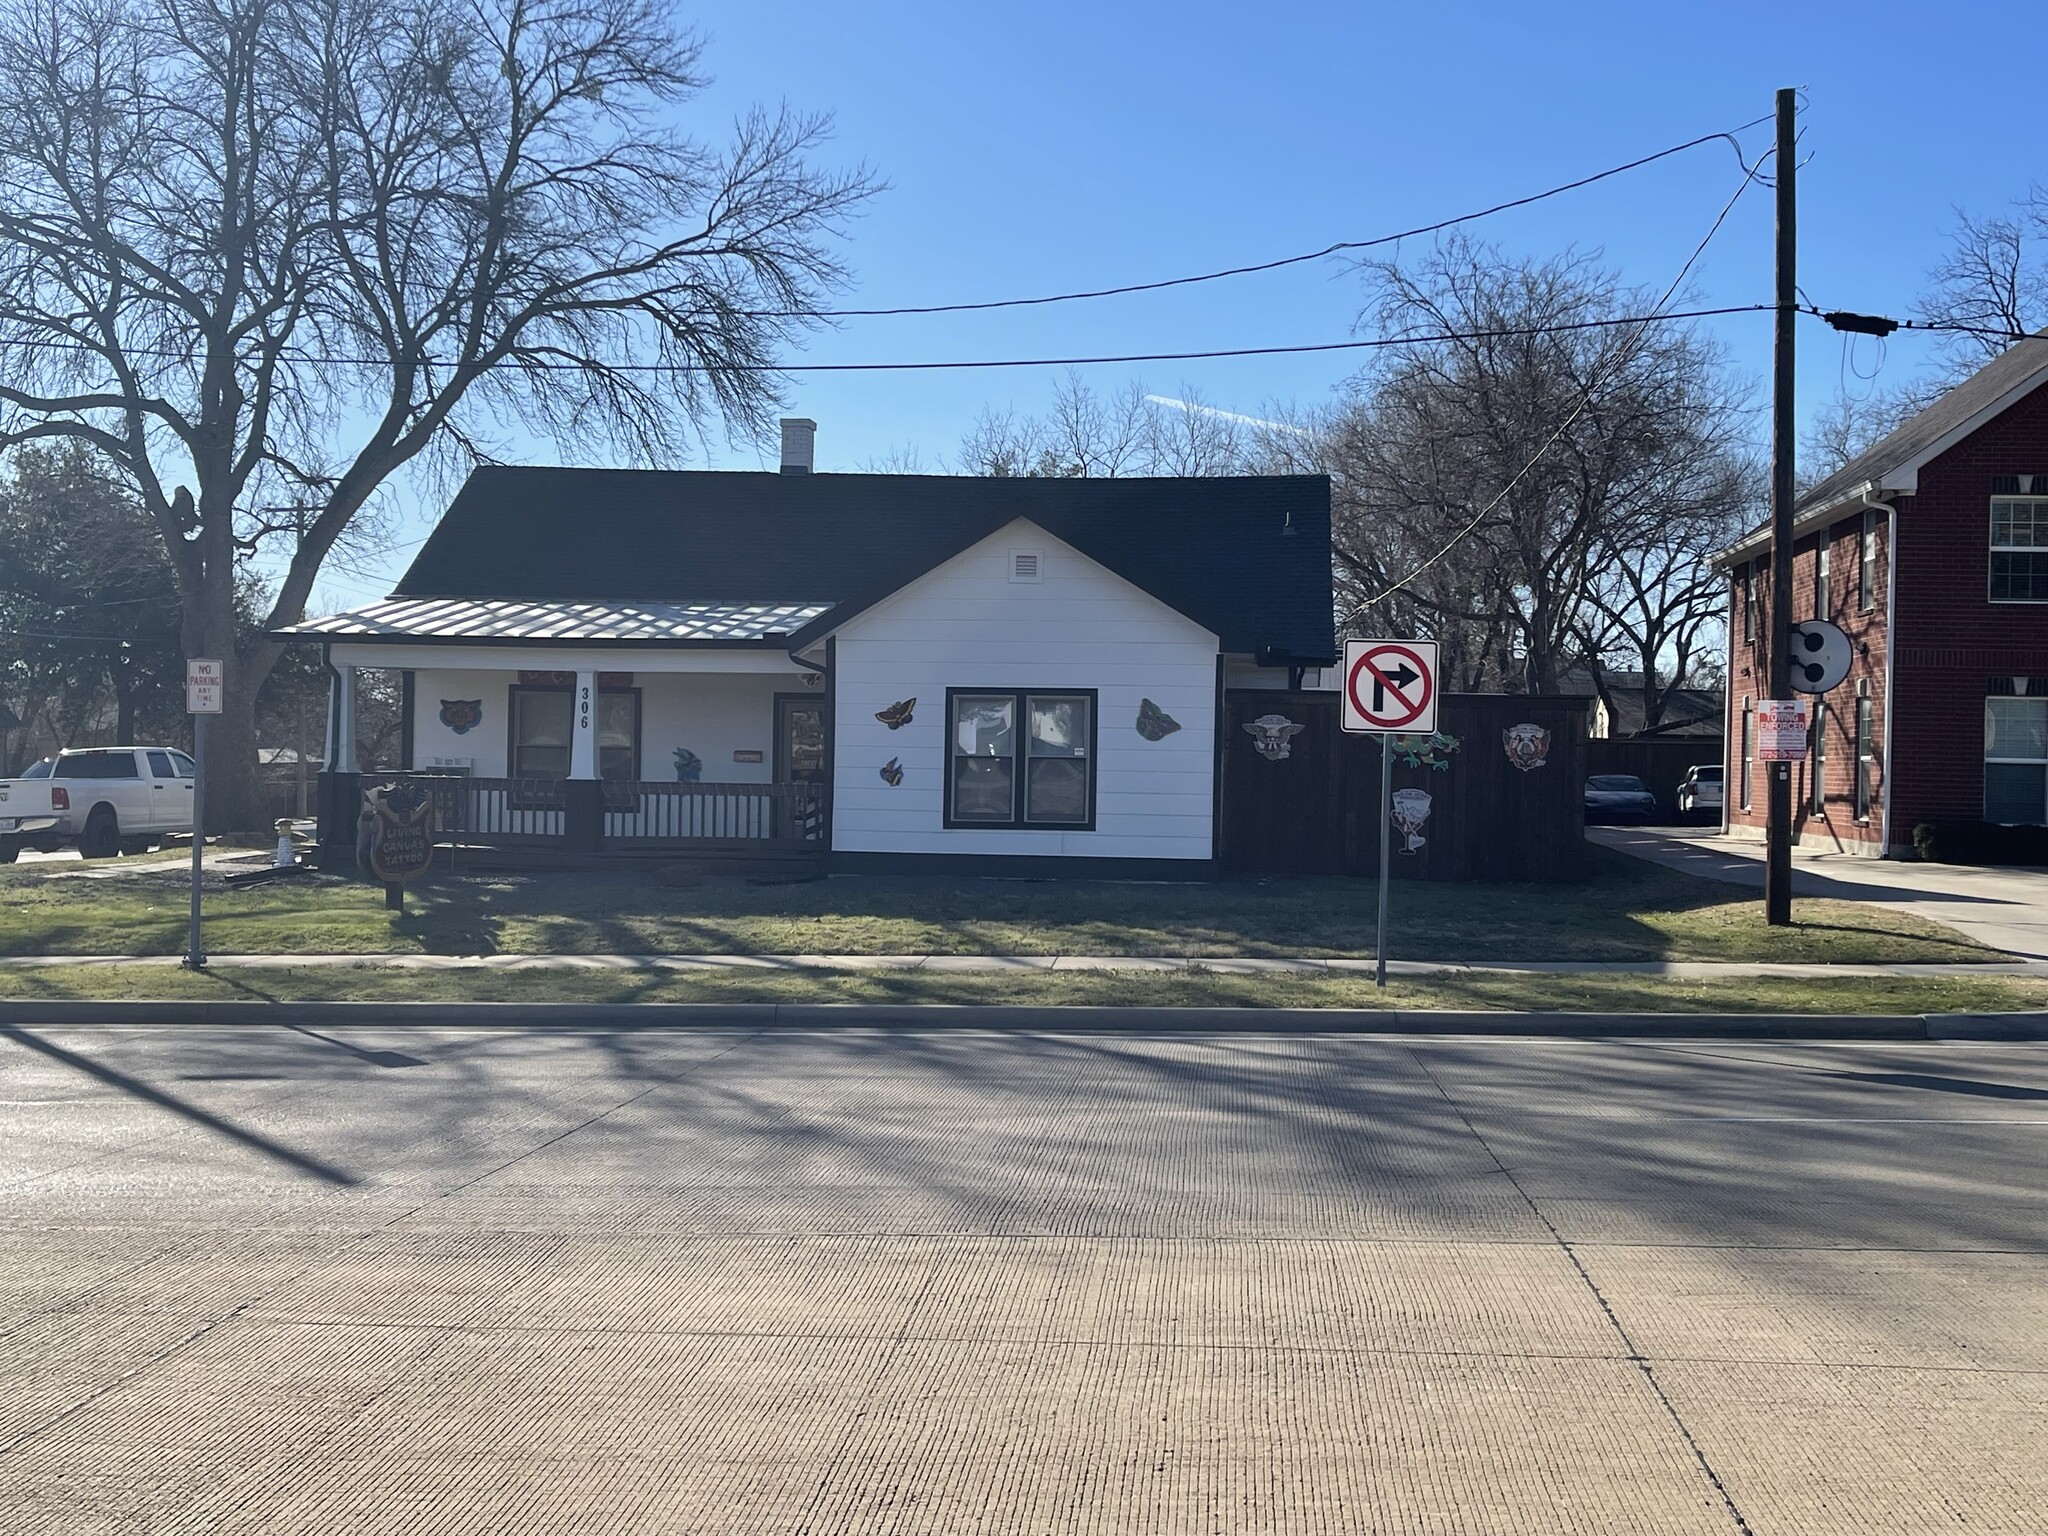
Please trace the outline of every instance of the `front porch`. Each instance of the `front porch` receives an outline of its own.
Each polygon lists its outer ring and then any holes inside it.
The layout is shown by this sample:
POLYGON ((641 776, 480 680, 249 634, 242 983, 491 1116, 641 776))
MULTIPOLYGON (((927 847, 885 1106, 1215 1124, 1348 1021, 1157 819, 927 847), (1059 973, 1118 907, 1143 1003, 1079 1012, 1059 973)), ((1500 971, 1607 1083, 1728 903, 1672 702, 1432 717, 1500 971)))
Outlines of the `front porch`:
POLYGON ((603 646, 452 644, 442 635, 329 640, 331 753, 321 777, 320 840, 329 862, 352 861, 372 791, 414 786, 433 804, 433 837, 457 864, 556 867, 630 862, 698 862, 720 870, 792 871, 822 868, 830 843, 828 691, 820 668, 799 664, 777 645, 686 643, 603 646), (397 752, 365 764, 357 739, 364 675, 372 670, 398 674, 401 729, 397 752))
POLYGON ((435 840, 459 864, 567 867, 593 860, 703 861, 713 869, 794 869, 822 863, 828 845, 825 788, 821 783, 682 783, 651 781, 481 778, 450 770, 356 774, 355 799, 363 803, 371 792, 411 785, 433 801, 435 840))

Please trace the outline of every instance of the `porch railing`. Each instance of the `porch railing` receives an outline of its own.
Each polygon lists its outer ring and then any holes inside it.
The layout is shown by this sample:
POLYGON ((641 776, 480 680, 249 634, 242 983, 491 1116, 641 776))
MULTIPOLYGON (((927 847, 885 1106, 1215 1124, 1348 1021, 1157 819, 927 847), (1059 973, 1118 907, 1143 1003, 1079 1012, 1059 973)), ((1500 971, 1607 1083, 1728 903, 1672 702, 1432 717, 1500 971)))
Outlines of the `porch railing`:
POLYGON ((630 846, 693 844, 767 843, 791 848, 821 841, 824 834, 824 799, 821 786, 801 783, 763 784, 642 782, 607 785, 604 837, 607 844, 630 846))
MULTIPOLYGON (((606 781, 603 786, 603 845, 624 848, 771 846, 791 850, 821 846, 825 835, 824 787, 814 784, 745 784, 606 781)), ((362 787, 416 785, 433 799, 438 841, 510 847, 561 843, 569 833, 566 780, 486 778, 450 774, 396 773, 363 776, 362 787)))

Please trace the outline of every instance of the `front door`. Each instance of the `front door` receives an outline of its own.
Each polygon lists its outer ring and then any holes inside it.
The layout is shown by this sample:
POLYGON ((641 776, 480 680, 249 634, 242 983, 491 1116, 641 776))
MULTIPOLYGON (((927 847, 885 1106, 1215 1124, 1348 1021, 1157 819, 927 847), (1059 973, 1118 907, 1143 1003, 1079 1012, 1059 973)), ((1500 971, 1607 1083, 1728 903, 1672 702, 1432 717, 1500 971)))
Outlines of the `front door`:
POLYGON ((775 782, 817 786, 799 809, 798 824, 806 837, 822 836, 824 796, 828 770, 828 705, 821 696, 802 694, 780 694, 776 695, 775 782))

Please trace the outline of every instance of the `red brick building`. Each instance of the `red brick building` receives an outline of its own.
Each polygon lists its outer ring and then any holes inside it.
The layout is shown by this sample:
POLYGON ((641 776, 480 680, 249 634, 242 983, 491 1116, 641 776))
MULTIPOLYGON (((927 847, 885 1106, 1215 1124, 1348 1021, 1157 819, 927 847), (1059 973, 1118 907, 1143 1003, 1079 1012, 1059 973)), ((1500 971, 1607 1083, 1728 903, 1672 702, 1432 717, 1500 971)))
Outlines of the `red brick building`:
MULTIPOLYGON (((1845 683, 1816 699, 1809 757, 1794 768, 1795 835, 1800 846, 1910 856, 1915 825, 1946 821, 2048 823, 2048 387, 2048 336, 2020 342, 1799 499, 1795 511, 1791 619, 1828 618, 1850 635, 1855 662, 1845 683)), ((1767 796, 1764 765, 1754 760, 1756 700, 1767 698, 1772 539, 1767 525, 1725 550, 1718 560, 1731 576, 1726 819, 1732 835, 1763 835, 1767 796)))

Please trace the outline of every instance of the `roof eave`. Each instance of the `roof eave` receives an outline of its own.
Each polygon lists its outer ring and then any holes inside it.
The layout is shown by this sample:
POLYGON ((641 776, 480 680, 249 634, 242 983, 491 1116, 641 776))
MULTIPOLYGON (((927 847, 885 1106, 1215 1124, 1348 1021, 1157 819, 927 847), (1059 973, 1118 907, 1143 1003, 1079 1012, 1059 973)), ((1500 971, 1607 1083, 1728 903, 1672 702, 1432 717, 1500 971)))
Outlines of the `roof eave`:
MULTIPOLYGON (((1890 496, 1915 494, 1917 487, 1917 466, 1865 481, 1839 495, 1796 514, 1793 523, 1794 538, 1833 521, 1843 510, 1860 508, 1890 496)), ((1773 539, 1772 529, 1766 524, 1712 555, 1710 562, 1715 569, 1726 569, 1736 562, 1768 549, 1773 539)))

